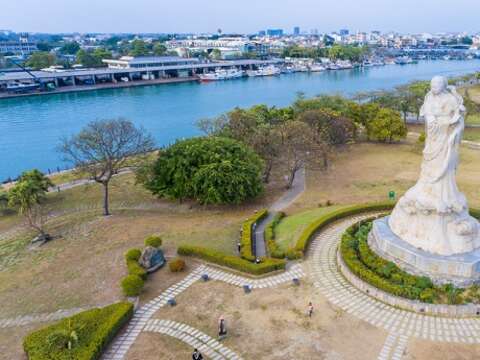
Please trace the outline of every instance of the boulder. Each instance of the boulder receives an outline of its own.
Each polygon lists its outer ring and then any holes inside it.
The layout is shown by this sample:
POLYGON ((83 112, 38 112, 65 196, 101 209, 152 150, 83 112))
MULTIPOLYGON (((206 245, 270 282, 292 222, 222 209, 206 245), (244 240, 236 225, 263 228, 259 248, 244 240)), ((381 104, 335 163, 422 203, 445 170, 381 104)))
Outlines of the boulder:
POLYGON ((153 272, 161 267, 165 264, 165 258, 163 253, 160 249, 149 246, 147 246, 143 251, 139 259, 139 264, 149 272, 153 272))

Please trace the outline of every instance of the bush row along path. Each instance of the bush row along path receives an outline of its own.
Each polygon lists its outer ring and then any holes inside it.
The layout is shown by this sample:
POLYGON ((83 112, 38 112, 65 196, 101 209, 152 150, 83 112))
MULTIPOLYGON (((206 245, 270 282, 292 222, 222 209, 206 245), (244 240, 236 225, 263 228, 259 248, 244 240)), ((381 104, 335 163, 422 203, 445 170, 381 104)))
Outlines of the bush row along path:
MULTIPOLYGON (((164 306, 168 304, 168 300, 173 299, 182 292, 205 275, 214 280, 223 281, 232 285, 242 287, 247 285, 252 289, 258 289, 272 287, 303 277, 305 275, 300 264, 294 264, 286 271, 280 274, 260 279, 252 279, 241 276, 228 273, 222 270, 204 265, 198 267, 181 281, 175 284, 136 311, 132 319, 125 330, 116 338, 102 358, 104 360, 119 360, 123 359, 141 331, 145 331, 147 324, 155 312, 164 306)), ((224 357, 230 359, 237 359, 235 353, 229 357, 224 354, 224 357)), ((180 333, 176 332, 177 338, 181 340, 180 333)), ((221 359, 221 357, 214 357, 214 359, 221 359)), ((172 332, 168 335, 173 336, 174 332, 172 332)))
POLYGON ((311 245, 311 253, 308 260, 308 274, 313 277, 314 284, 330 302, 350 314, 378 328, 386 330, 389 334, 377 360, 400 359, 408 345, 408 339, 412 337, 431 341, 461 343, 469 344, 480 343, 480 318, 451 318, 434 316, 415 313, 390 306, 363 293, 348 282, 341 274, 337 267, 336 258, 337 249, 343 233, 349 226, 361 220, 373 216, 369 214, 350 218, 333 224, 316 236, 311 245))
POLYGON ((282 211, 288 207, 305 191, 306 185, 305 168, 302 168, 297 171, 291 188, 286 191, 281 197, 270 206, 268 215, 260 222, 256 228, 254 236, 255 236, 255 257, 263 257, 267 255, 264 233, 266 227, 272 220, 276 212, 282 211))

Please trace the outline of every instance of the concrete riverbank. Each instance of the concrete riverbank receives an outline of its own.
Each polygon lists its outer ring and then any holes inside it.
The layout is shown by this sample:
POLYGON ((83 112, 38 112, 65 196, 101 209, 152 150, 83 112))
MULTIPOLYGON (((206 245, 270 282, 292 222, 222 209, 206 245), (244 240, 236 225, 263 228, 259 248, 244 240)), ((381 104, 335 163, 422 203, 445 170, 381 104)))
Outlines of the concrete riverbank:
POLYGON ((197 81, 200 79, 196 76, 188 76, 190 77, 147 80, 139 80, 126 82, 110 83, 97 84, 93 85, 71 86, 62 87, 54 90, 48 91, 30 92, 21 94, 19 93, 0 93, 0 99, 27 97, 38 95, 46 95, 66 93, 77 92, 82 92, 96 90, 123 88, 146 86, 151 86, 165 84, 179 83, 197 81))

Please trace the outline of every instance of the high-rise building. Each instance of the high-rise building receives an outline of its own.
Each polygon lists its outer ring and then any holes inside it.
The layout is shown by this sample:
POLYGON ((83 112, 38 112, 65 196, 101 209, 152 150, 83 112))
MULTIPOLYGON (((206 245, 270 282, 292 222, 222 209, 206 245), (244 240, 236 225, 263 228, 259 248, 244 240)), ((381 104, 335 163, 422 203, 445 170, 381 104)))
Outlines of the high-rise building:
POLYGON ((258 32, 258 36, 265 36, 266 35, 266 31, 265 30, 261 30, 258 32))
POLYGON ((295 36, 299 36, 300 34, 300 27, 296 26, 297 27, 294 27, 293 31, 293 35, 295 36))
POLYGON ((275 36, 283 36, 283 29, 267 29, 266 35, 274 37, 275 36))

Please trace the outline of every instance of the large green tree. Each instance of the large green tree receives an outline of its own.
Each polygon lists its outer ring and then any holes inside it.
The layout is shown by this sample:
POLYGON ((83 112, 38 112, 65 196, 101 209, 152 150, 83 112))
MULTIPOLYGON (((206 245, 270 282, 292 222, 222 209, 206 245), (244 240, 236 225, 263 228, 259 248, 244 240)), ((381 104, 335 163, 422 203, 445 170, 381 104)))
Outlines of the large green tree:
POLYGON ((62 54, 66 54, 73 55, 77 53, 80 49, 80 45, 75 41, 71 41, 73 42, 68 42, 63 45, 60 49, 60 51, 62 54))
POLYGON ((261 175, 262 175, 263 162, 255 152, 243 144, 235 140, 221 137, 210 136, 195 138, 179 141, 161 151, 157 160, 152 166, 148 175, 141 178, 147 188, 154 194, 163 197, 177 199, 193 199, 203 204, 238 204, 248 199, 258 196, 263 190, 261 175))
POLYGON ((36 70, 40 70, 40 69, 49 67, 55 64, 57 60, 55 55, 51 53, 39 51, 32 54, 29 58, 26 63, 26 66, 30 67, 36 70))
POLYGON ((137 39, 132 41, 131 45, 131 49, 129 53, 129 55, 136 57, 145 56, 149 54, 149 52, 148 45, 142 40, 137 39))
POLYGON ((81 49, 77 52, 77 63, 81 64, 86 67, 100 67, 106 65, 102 61, 102 59, 112 59, 112 53, 104 48, 98 48, 93 51, 94 52, 81 49))

